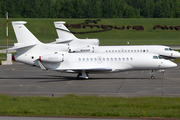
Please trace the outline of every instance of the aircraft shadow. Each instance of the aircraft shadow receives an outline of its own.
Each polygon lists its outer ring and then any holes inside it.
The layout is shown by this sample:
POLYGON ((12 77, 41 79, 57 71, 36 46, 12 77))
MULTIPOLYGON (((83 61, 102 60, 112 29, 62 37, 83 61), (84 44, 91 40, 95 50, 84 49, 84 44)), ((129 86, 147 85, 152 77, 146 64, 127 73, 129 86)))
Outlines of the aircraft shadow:
POLYGON ((111 77, 107 78, 95 77, 91 77, 88 79, 76 79, 76 77, 72 76, 59 76, 49 75, 45 75, 42 77, 0 77, 0 79, 5 79, 20 80, 32 80, 34 81, 39 80, 36 82, 40 83, 45 82, 56 82, 69 81, 73 81, 71 80, 78 81, 83 81, 87 80, 85 81, 90 80, 88 81, 95 80, 99 80, 97 81, 104 80, 161 80, 164 78, 159 78, 151 79, 147 77, 148 78, 128 78, 124 77, 118 78, 119 77, 115 78, 109 78, 111 77))

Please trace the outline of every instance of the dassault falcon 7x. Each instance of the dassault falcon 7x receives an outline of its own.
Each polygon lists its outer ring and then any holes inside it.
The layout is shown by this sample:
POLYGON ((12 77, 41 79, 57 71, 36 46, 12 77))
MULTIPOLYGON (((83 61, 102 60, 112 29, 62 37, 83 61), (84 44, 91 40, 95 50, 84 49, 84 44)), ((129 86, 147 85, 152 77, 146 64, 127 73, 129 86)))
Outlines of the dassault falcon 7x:
POLYGON ((73 73, 77 73, 77 77, 78 79, 83 78, 88 79, 88 74, 95 73, 106 73, 126 71, 135 70, 152 70, 152 74, 151 78, 154 78, 153 74, 153 70, 161 70, 175 67, 178 65, 168 60, 162 59, 158 54, 150 53, 111 53, 113 54, 105 53, 70 53, 68 49, 69 49, 67 44, 45 44, 40 42, 40 41, 23 25, 27 23, 23 21, 14 21, 16 22, 12 22, 12 24, 18 43, 15 43, 13 47, 9 49, 15 49, 18 53, 12 57, 13 60, 24 63, 39 67, 44 70, 50 70, 64 72, 73 73))
POLYGON ((65 22, 60 21, 58 22, 54 22, 55 27, 59 38, 54 42, 52 43, 59 44, 64 43, 68 43, 70 52, 93 52, 98 53, 102 52, 111 53, 140 53, 138 52, 142 53, 144 52, 149 53, 153 53, 161 55, 163 58, 172 59, 176 58, 180 58, 180 53, 177 51, 172 50, 171 48, 167 46, 157 45, 137 45, 115 46, 98 46, 99 44, 99 40, 97 39, 80 39, 76 38, 64 24, 65 22))

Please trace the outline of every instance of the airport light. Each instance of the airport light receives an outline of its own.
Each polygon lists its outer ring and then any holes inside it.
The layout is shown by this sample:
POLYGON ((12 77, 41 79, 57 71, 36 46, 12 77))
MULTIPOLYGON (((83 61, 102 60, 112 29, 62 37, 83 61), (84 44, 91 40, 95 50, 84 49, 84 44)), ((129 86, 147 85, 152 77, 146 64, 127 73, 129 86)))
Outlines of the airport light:
POLYGON ((6 52, 8 55, 8 12, 5 14, 6 18, 6 45, 7 47, 6 52))

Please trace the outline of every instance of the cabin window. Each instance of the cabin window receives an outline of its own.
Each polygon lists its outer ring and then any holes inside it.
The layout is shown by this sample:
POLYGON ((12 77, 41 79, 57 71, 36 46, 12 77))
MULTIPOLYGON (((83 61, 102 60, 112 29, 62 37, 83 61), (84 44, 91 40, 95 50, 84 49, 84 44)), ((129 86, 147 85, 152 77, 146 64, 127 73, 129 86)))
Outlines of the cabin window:
POLYGON ((123 58, 123 61, 125 61, 125 58, 123 58))
POLYGON ((130 58, 131 61, 133 61, 133 58, 130 58))
POLYGON ((127 52, 127 50, 124 51, 127 52))
POLYGON ((133 50, 130 51, 133 52, 133 50))
POLYGON ((148 49, 147 52, 149 52, 148 49))
POLYGON ((129 58, 126 58, 127 61, 129 61, 129 58))
POLYGON ((117 51, 120 52, 120 50, 117 51))
POLYGON ((169 49, 170 51, 174 51, 170 48, 169 49))
POLYGON ((117 61, 117 58, 114 58, 115 61, 117 61))
POLYGON ((136 51, 139 52, 139 50, 136 51))
POLYGON ((117 59, 120 61, 121 61, 121 58, 117 59))
POLYGON ((114 51, 117 52, 117 50, 114 51))
POLYGON ((83 61, 85 61, 85 58, 83 58, 83 61))
POLYGON ((157 56, 153 56, 153 59, 158 59, 158 57, 157 56))
POLYGON ((130 52, 130 50, 127 51, 130 52))
POLYGON ((88 61, 89 61, 89 58, 85 59, 88 61))
POLYGON ((111 58, 111 61, 113 61, 113 58, 111 58))
POLYGON ((108 52, 108 50, 105 51, 108 52))
POLYGON ((109 58, 107 58, 107 61, 109 61, 109 58))
POLYGON ((79 58, 79 61, 81 61, 81 58, 79 58))
POLYGON ((95 61, 98 59, 94 58, 94 62, 95 61))
POLYGON ((111 51, 114 52, 114 50, 111 51))
POLYGON ((136 50, 133 51, 136 52, 136 50))
POLYGON ((103 58, 103 61, 105 61, 105 58, 103 58))
POLYGON ((93 58, 91 58, 91 61, 93 61, 93 58))
POLYGON ((139 51, 142 52, 142 50, 139 51))
POLYGON ((111 52, 111 50, 108 51, 111 52))
POLYGON ((142 51, 145 52, 145 50, 142 51))

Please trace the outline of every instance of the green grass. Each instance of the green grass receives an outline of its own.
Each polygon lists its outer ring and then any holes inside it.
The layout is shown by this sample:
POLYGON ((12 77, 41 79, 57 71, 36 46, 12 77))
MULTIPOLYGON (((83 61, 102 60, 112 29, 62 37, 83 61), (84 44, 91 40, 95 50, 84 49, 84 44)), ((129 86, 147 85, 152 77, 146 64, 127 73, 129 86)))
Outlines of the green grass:
POLYGON ((0 111, 0 115, 4 115, 27 116, 80 116, 109 117, 161 117, 180 118, 180 98, 172 98, 152 97, 148 97, 140 98, 142 97, 132 98, 110 97, 85 96, 68 95, 61 97, 56 98, 38 97, 14 97, 5 95, 1 95, 0 98, 0 104, 1 102, 0 111))
MULTIPOLYGON (((128 25, 132 26, 137 25, 141 25, 146 29, 143 31, 137 31, 132 29, 128 30, 127 29, 123 30, 112 29, 112 30, 104 32, 97 33, 79 34, 74 34, 79 38, 98 38, 100 41, 100 45, 124 45, 128 42, 133 45, 147 45, 151 44, 168 45, 180 45, 180 31, 174 30, 163 30, 157 29, 155 30, 153 29, 154 25, 160 25, 165 26, 163 25, 172 26, 180 26, 179 19, 163 18, 138 18, 136 19, 101 19, 101 21, 97 23, 99 24, 97 25, 103 25, 101 24, 122 27, 123 25, 127 27, 128 25)), ((83 22, 88 19, 38 19, 16 18, 18 19, 13 18, 9 18, 9 44, 12 45, 16 42, 16 38, 12 27, 11 21, 27 21, 26 27, 41 41, 46 43, 56 41, 54 40, 58 37, 57 36, 54 25, 54 21, 65 21, 69 24, 74 24, 83 23, 83 22)), ((0 19, 0 44, 5 46, 6 42, 6 27, 5 25, 6 19, 0 19)), ((70 31, 77 32, 91 31, 100 30, 96 28, 76 29, 74 28, 70 31)), ((96 19, 91 19, 94 20, 96 19)), ((93 24, 95 23, 90 23, 93 24)))

